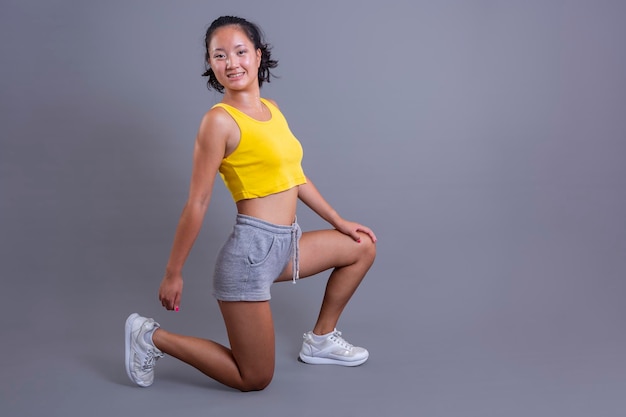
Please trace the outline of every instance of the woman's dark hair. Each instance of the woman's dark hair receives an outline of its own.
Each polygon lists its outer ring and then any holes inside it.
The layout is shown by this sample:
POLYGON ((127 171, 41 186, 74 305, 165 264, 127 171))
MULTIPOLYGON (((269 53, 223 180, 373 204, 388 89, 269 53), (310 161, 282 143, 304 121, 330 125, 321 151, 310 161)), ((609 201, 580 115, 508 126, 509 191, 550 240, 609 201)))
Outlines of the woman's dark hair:
POLYGON ((257 25, 239 17, 231 16, 221 16, 213 21, 206 32, 205 39, 205 72, 201 75, 208 77, 207 84, 208 89, 212 88, 221 93, 224 93, 224 88, 218 81, 212 69, 209 64, 210 54, 208 49, 211 38, 214 32, 219 28, 224 26, 233 25, 239 26, 247 36, 254 46, 255 50, 261 49, 261 62, 258 71, 258 78, 259 88, 265 82, 270 82, 270 77, 275 75, 270 73, 270 69, 275 68, 278 64, 278 60, 271 60, 271 46, 264 42, 262 31, 257 25))

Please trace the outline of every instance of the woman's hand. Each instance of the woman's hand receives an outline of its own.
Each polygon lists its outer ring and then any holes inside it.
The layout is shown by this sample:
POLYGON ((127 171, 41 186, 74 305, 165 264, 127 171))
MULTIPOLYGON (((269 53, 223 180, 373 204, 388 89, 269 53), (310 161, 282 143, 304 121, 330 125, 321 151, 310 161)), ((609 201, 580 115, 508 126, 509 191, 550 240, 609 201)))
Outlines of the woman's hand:
POLYGON ((220 164, 226 153, 226 147, 229 139, 235 137, 239 138, 239 131, 237 125, 224 109, 214 108, 206 113, 201 123, 194 147, 193 166, 189 194, 177 227, 171 252, 166 268, 166 272, 159 289, 159 299, 164 307, 168 310, 178 310, 182 293, 183 284, 182 269, 201 228, 203 219, 210 202, 214 183, 220 164))
POLYGON ((159 299, 163 307, 169 310, 178 311, 182 294, 183 284, 183 278, 181 274, 166 274, 161 283, 159 290, 159 299))
POLYGON ((366 233, 374 243, 378 240, 371 229, 363 225, 343 219, 339 215, 322 196, 309 178, 307 176, 307 182, 298 187, 298 198, 302 201, 322 218, 335 227, 339 231, 353 238, 356 242, 360 242, 361 235, 358 232, 366 233))
POLYGON ((378 240, 377 239, 373 231, 369 228, 365 226, 358 223, 345 220, 342 219, 341 221, 337 222, 336 227, 339 231, 353 238, 356 242, 360 243, 361 235, 357 232, 361 232, 367 234, 374 243, 378 240))

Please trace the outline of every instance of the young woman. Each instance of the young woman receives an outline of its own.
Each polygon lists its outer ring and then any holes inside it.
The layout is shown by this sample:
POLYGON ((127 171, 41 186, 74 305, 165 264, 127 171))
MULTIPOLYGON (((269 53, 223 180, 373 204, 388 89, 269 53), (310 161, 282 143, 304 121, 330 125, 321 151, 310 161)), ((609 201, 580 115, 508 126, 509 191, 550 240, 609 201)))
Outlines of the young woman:
POLYGON ((341 313, 374 261, 376 236, 368 227, 343 219, 323 198, 301 167, 302 149, 275 102, 260 97, 260 87, 264 81, 270 82, 270 69, 276 67, 277 61, 271 59, 270 48, 263 40, 258 27, 242 18, 225 16, 215 20, 207 30, 205 39, 208 86, 223 93, 223 100, 208 111, 201 122, 195 145, 190 192, 178 225, 166 271, 159 290, 159 301, 168 310, 179 310, 183 285, 182 268, 198 234, 211 197, 214 182, 218 171, 232 195, 238 212, 233 232, 219 253, 215 268, 214 289, 227 330, 230 348, 208 340, 175 334, 161 328, 154 320, 131 313, 125 324, 126 368, 129 378, 139 386, 150 386, 153 382, 155 361, 165 354, 178 358, 225 385, 244 391, 261 390, 269 384, 273 376, 275 355, 274 329, 269 300, 271 283, 307 277, 332 268, 318 318, 313 329, 305 334, 300 356, 303 362, 314 364, 360 365, 368 359, 368 351, 345 342, 336 326, 341 313), (296 221, 296 208, 298 198, 335 229, 302 233, 296 221))

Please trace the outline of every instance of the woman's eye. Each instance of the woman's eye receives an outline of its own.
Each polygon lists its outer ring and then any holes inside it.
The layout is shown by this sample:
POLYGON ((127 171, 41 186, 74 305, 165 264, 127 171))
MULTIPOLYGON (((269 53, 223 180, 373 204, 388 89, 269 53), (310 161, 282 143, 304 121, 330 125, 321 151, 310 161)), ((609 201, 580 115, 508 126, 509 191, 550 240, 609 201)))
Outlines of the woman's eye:
POLYGON ((224 57, 224 55, 222 54, 217 54, 219 55, 214 55, 214 59, 223 59, 224 57))
POLYGON ((241 50, 237 52, 239 53, 237 54, 242 55, 244 54, 248 51, 246 50, 241 50))

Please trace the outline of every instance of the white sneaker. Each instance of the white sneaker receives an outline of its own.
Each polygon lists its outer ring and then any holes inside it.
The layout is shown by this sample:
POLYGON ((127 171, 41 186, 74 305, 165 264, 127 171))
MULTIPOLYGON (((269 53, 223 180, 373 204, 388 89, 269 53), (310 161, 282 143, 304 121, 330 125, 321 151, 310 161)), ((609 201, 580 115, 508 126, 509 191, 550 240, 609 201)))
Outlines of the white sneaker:
POLYGON ((151 340, 146 340, 145 334, 161 326, 152 319, 139 316, 137 313, 133 313, 127 318, 125 326, 125 364, 127 375, 133 382, 142 387, 147 387, 153 384, 154 378, 154 366, 157 360, 164 356, 162 352, 154 346, 151 340))
POLYGON ((343 339, 340 331, 335 330, 327 335, 325 339, 321 342, 316 342, 311 331, 308 332, 303 335, 304 341, 299 356, 302 361, 309 364, 332 364, 346 366, 357 366, 362 364, 368 359, 369 355, 368 351, 361 347, 355 347, 343 339))

